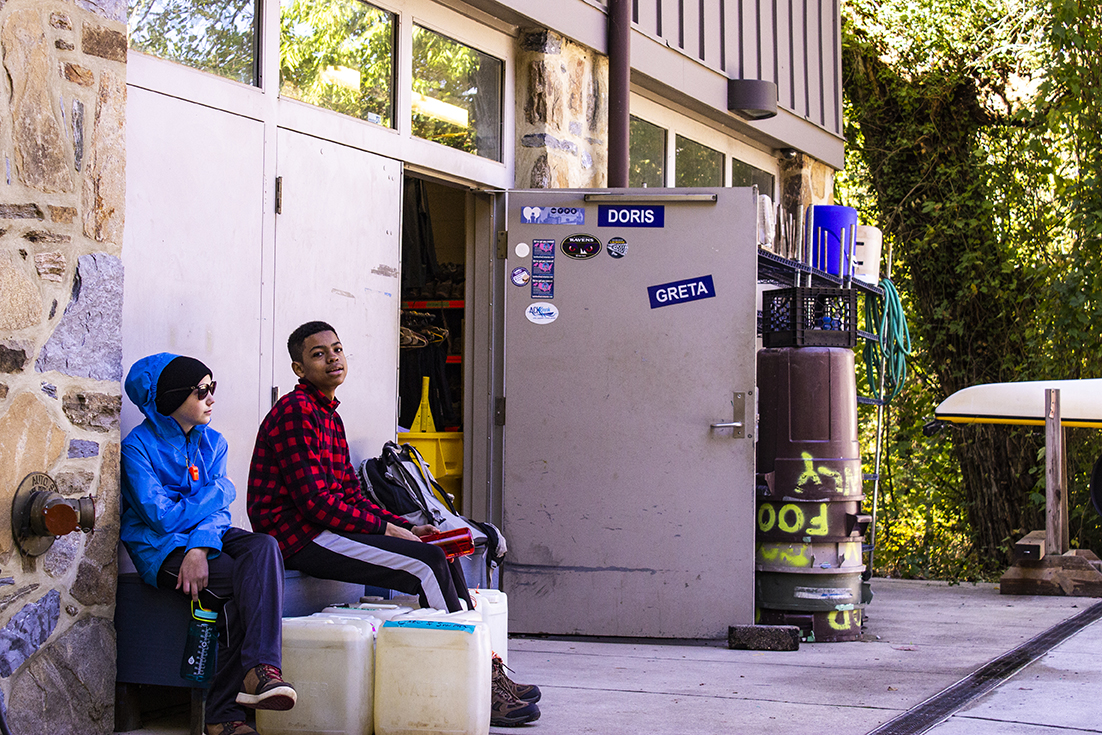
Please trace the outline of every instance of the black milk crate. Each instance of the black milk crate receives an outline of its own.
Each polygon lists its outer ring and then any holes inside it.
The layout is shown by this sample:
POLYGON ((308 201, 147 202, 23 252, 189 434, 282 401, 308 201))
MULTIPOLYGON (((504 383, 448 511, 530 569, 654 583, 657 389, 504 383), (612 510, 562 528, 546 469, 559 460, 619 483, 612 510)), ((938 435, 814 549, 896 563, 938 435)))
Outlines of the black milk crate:
POLYGON ((852 289, 813 287, 797 287, 763 292, 762 327, 763 347, 800 347, 809 346, 854 347, 856 343, 856 291, 852 289))

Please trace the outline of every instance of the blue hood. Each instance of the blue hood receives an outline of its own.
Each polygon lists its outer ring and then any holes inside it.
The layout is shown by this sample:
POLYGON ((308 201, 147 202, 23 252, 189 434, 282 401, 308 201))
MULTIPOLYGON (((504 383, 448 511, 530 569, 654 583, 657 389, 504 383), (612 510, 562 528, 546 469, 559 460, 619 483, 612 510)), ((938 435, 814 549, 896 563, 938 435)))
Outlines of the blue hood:
POLYGON ((158 412, 155 405, 157 384, 164 369, 178 355, 161 353, 138 360, 131 368, 124 383, 127 396, 147 417, 126 436, 121 445, 121 493, 120 536, 143 579, 156 587, 158 573, 166 557, 175 549, 207 548, 209 557, 220 553, 222 536, 231 525, 229 507, 236 495, 233 484, 226 475, 227 443, 219 433, 203 424, 197 425, 186 435, 175 420, 158 412))
MULTIPOLYGON (((158 412, 155 404, 157 396, 157 383, 164 368, 179 355, 168 353, 159 353, 138 360, 130 369, 125 382, 125 390, 128 397, 141 411, 152 424, 157 434, 165 438, 180 436, 180 428, 175 420, 158 412)), ((193 431, 206 431, 206 425, 201 424, 194 427, 193 431)))

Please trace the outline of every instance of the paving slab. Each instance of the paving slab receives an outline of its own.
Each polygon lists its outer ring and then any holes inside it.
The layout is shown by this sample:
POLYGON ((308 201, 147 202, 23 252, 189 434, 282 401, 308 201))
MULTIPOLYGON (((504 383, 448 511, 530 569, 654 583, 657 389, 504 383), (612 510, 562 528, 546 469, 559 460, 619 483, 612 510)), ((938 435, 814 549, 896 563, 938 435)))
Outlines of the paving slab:
POLYGON ((1102 720, 1099 716, 1097 700, 1102 684, 1102 625, 1096 622, 1054 648, 1047 654, 1006 680, 1001 686, 976 700, 930 731, 931 735, 992 735, 1002 733, 1035 735, 1049 733, 1102 733, 1102 720))
MULTIPOLYGON (((540 721, 518 728, 490 728, 495 735, 524 732, 528 735, 575 735, 582 733, 668 735, 753 732, 757 735, 864 735, 972 673, 983 665, 1098 601, 1086 598, 999 596, 997 585, 873 579, 874 597, 862 641, 803 644, 794 652, 731 651, 723 641, 701 642, 575 638, 513 638, 508 656, 517 681, 539 683, 543 692, 540 721)), ((1049 732, 1102 732, 1087 717, 1102 678, 1102 625, 1095 623, 936 728, 936 735, 999 733, 1045 735, 1049 732), (1025 702, 1034 695, 1058 702, 1053 712, 1025 702)), ((179 713, 159 722, 151 721, 134 735, 182 735, 187 732, 186 715, 179 713)))

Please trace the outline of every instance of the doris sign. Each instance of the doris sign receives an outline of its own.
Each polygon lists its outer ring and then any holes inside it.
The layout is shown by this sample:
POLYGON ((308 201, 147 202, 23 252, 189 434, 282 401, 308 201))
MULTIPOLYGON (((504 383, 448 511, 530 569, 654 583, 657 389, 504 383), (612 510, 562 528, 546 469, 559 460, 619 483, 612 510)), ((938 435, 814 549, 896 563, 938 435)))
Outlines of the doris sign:
POLYGON ((644 205, 598 205, 598 227, 643 227, 664 228, 664 206, 644 205))
POLYGON ((648 287, 648 292, 651 309, 703 299, 715 297, 715 291, 712 275, 707 275, 695 278, 663 284, 648 287))

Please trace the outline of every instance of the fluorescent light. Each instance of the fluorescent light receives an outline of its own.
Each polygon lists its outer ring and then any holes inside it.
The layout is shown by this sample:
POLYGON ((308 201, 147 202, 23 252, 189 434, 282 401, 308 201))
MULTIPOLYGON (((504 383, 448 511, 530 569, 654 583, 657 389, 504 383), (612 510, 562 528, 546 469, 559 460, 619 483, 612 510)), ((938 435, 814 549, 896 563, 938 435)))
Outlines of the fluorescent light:
POLYGON ((320 74, 321 81, 333 85, 342 87, 357 93, 360 89, 360 83, 361 75, 358 70, 343 66, 334 67, 330 66, 322 70, 320 74))
POLYGON ((437 99, 428 97, 418 92, 412 92, 412 108, 414 112, 418 112, 427 116, 465 128, 469 127, 469 113, 465 109, 437 99))

